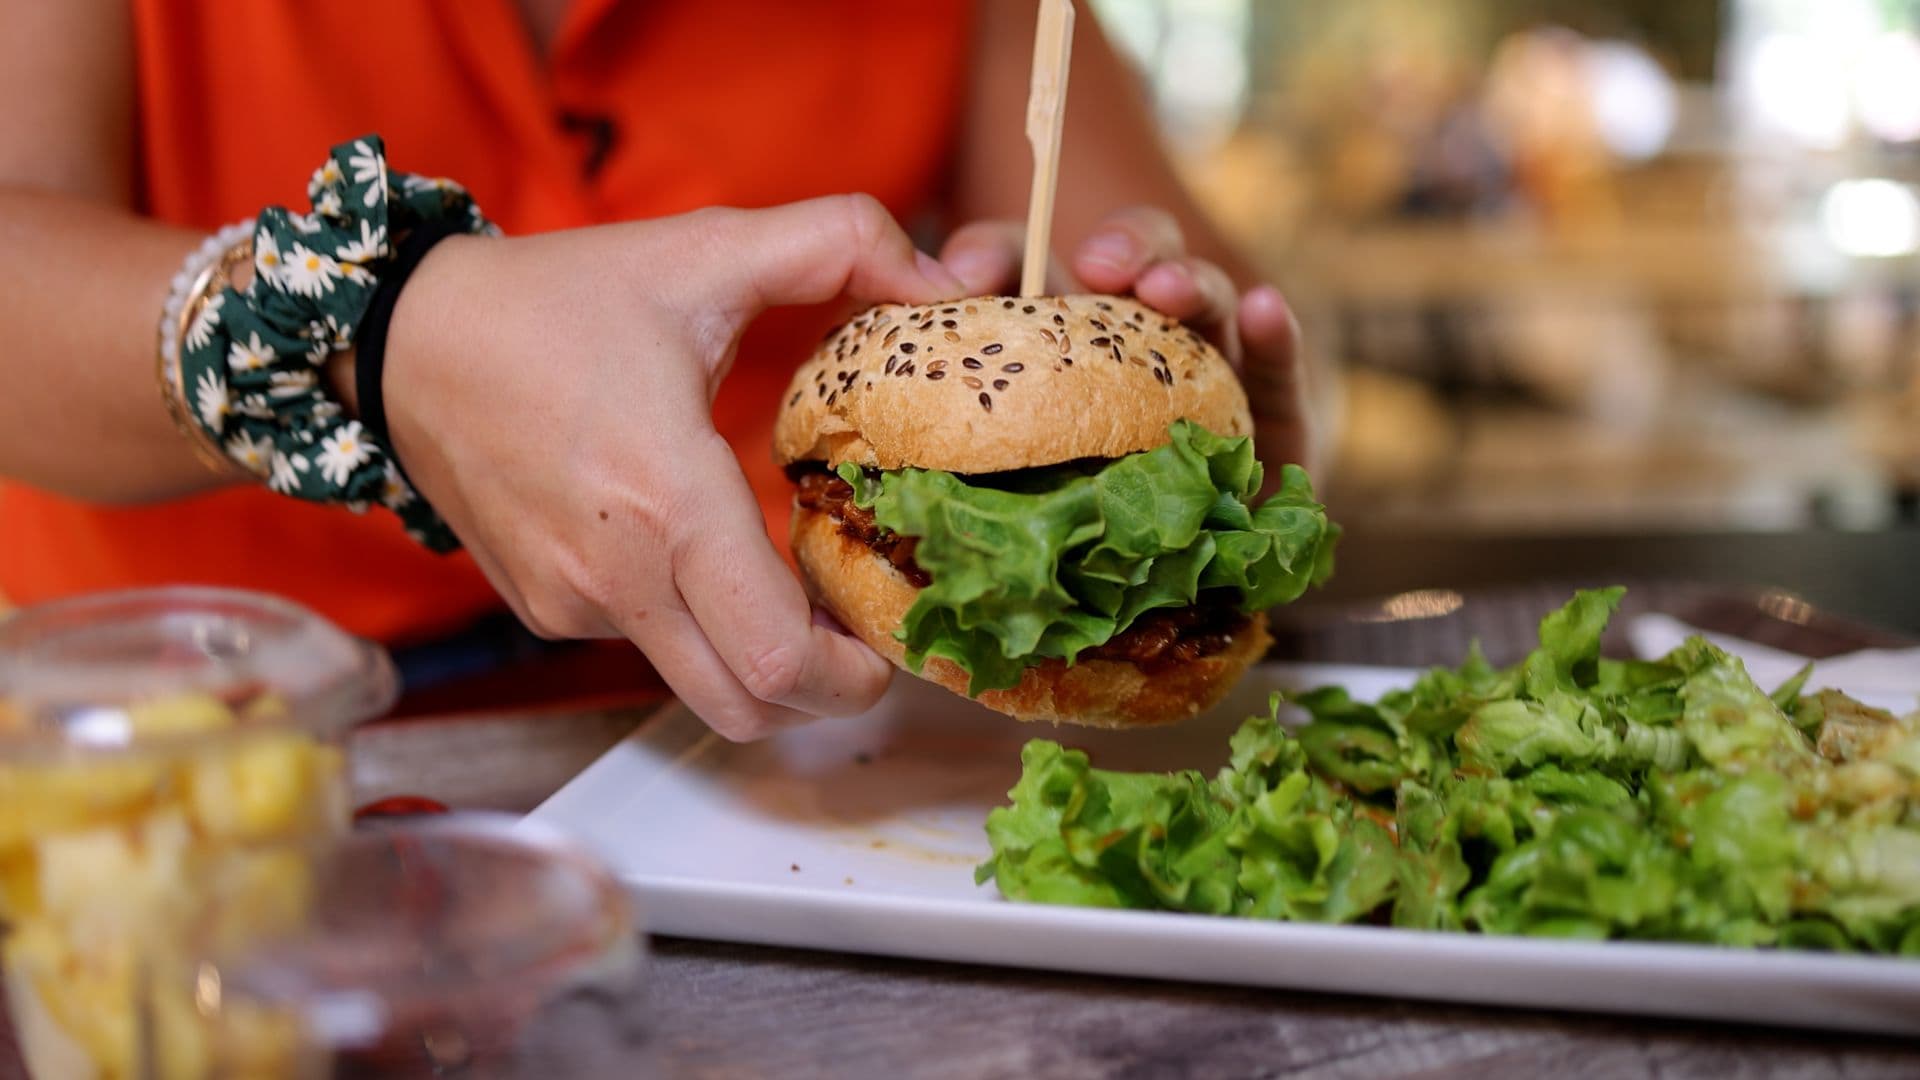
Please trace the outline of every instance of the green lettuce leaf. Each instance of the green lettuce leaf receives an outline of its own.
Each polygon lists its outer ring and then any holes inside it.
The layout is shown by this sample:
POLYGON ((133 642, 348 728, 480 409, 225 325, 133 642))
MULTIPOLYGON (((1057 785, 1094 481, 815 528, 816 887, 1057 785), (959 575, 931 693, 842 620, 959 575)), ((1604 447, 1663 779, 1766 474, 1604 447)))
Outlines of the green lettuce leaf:
POLYGON ((1015 686, 1026 668, 1047 657, 1068 660, 1115 637, 1148 610, 1192 605, 1203 590, 1228 590, 1242 610, 1253 612, 1290 602, 1330 574, 1337 528, 1330 524, 1302 469, 1286 465, 1278 492, 1257 506, 1252 504, 1264 476, 1248 438, 1222 438, 1183 420, 1172 426, 1168 445, 1118 459, 1091 473, 1079 467, 1048 469, 984 484, 938 470, 911 469, 871 474, 849 464, 839 470, 881 527, 918 540, 914 557, 933 582, 919 592, 899 631, 909 666, 917 672, 928 657, 942 657, 970 672, 970 694, 1015 686))
POLYGON ((1460 668, 1428 671, 1411 687, 1366 703, 1333 686, 1293 697, 1306 722, 1289 727, 1278 694, 1229 739, 1227 764, 1214 776, 1108 773, 1092 768, 1084 754, 1041 741, 1030 744, 1012 804, 988 818, 994 857, 981 871, 1016 899, 1334 922, 1388 919, 1399 927, 1589 938, 1627 938, 1920 955, 1920 715, 1899 717, 1826 689, 1808 694, 1806 671, 1770 695, 1756 686, 1736 659, 1698 638, 1653 661, 1602 658, 1599 645, 1618 590, 1584 593, 1541 622, 1541 646, 1512 669, 1496 670, 1475 649, 1460 668))

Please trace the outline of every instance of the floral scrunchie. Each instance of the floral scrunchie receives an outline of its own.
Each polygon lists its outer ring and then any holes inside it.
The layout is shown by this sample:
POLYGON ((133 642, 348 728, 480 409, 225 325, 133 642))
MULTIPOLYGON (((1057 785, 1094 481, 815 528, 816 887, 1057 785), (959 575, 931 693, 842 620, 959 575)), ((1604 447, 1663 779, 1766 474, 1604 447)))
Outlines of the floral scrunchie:
POLYGON ((254 278, 243 292, 229 286, 203 303, 181 342, 181 381, 197 421, 230 458, 284 495, 362 510, 376 501, 397 513, 414 540, 435 551, 454 550, 459 542, 430 506, 412 488, 384 448, 327 393, 320 370, 332 354, 349 347, 377 289, 381 268, 395 253, 395 235, 427 222, 448 221, 473 234, 496 234, 465 190, 451 181, 389 172, 382 139, 371 135, 334 147, 307 187, 313 211, 302 215, 274 205, 258 214, 253 237, 254 278))

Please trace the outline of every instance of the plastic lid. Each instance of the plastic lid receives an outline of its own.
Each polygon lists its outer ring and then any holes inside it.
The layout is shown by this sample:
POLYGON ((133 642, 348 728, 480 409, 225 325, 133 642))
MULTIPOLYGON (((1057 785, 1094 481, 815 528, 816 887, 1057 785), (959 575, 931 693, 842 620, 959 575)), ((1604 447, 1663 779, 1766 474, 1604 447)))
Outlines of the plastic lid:
POLYGON ((229 738, 238 730, 292 727, 324 736, 387 710, 397 694, 397 677, 385 651, 347 634, 313 612, 285 600, 250 592, 202 587, 174 587, 90 596, 26 608, 0 621, 0 715, 0 756, 13 757, 171 748, 200 739, 229 738), (134 709, 192 696, 211 697, 241 711, 269 695, 274 707, 249 716, 239 728, 200 732, 137 723, 134 709))
MULTIPOLYGON (((355 833, 330 846, 315 868, 316 889, 304 927, 283 939, 251 944, 236 955, 206 957, 195 973, 203 1015, 239 1002, 300 1016, 311 1038, 329 1048, 401 1047, 416 1054, 435 1032, 485 1058, 522 1036, 535 1016, 578 994, 598 999, 618 1013, 637 1005, 644 954, 629 896, 601 863, 573 841, 543 826, 498 814, 466 813, 355 833)), ((554 1069, 549 1075, 578 1075, 577 1070, 554 1069)))

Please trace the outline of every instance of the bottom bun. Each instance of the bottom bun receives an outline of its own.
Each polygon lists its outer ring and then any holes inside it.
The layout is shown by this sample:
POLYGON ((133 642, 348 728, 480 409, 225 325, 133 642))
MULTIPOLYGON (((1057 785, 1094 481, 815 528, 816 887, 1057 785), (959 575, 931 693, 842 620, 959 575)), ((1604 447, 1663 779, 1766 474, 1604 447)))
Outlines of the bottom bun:
MULTIPOLYGON (((1018 719, 1117 728, 1161 725, 1188 719, 1219 701, 1271 644, 1264 614, 1255 614, 1224 651, 1198 659, 1165 665, 1150 676, 1134 663, 1093 659, 1072 665, 1050 658, 1026 670, 1016 687, 984 692, 977 702, 1018 719)), ((792 529, 793 551, 817 601, 866 644, 905 670, 905 646, 894 636, 919 591, 870 547, 840 532, 838 523, 828 514, 796 506, 792 529)), ((929 658, 919 676, 965 697, 969 677, 963 668, 943 658, 929 658)))

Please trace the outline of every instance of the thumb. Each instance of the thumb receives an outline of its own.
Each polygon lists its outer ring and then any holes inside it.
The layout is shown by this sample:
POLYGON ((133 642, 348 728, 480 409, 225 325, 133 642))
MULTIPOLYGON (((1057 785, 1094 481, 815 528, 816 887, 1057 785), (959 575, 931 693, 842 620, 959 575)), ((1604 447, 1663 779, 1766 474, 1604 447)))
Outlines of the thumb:
POLYGON ((908 236, 879 201, 863 193, 820 198, 762 210, 726 212, 716 225, 722 250, 738 253, 727 269, 735 295, 747 305, 756 308, 821 303, 844 295, 861 302, 928 303, 965 295, 965 284, 935 259, 917 250, 908 236))

